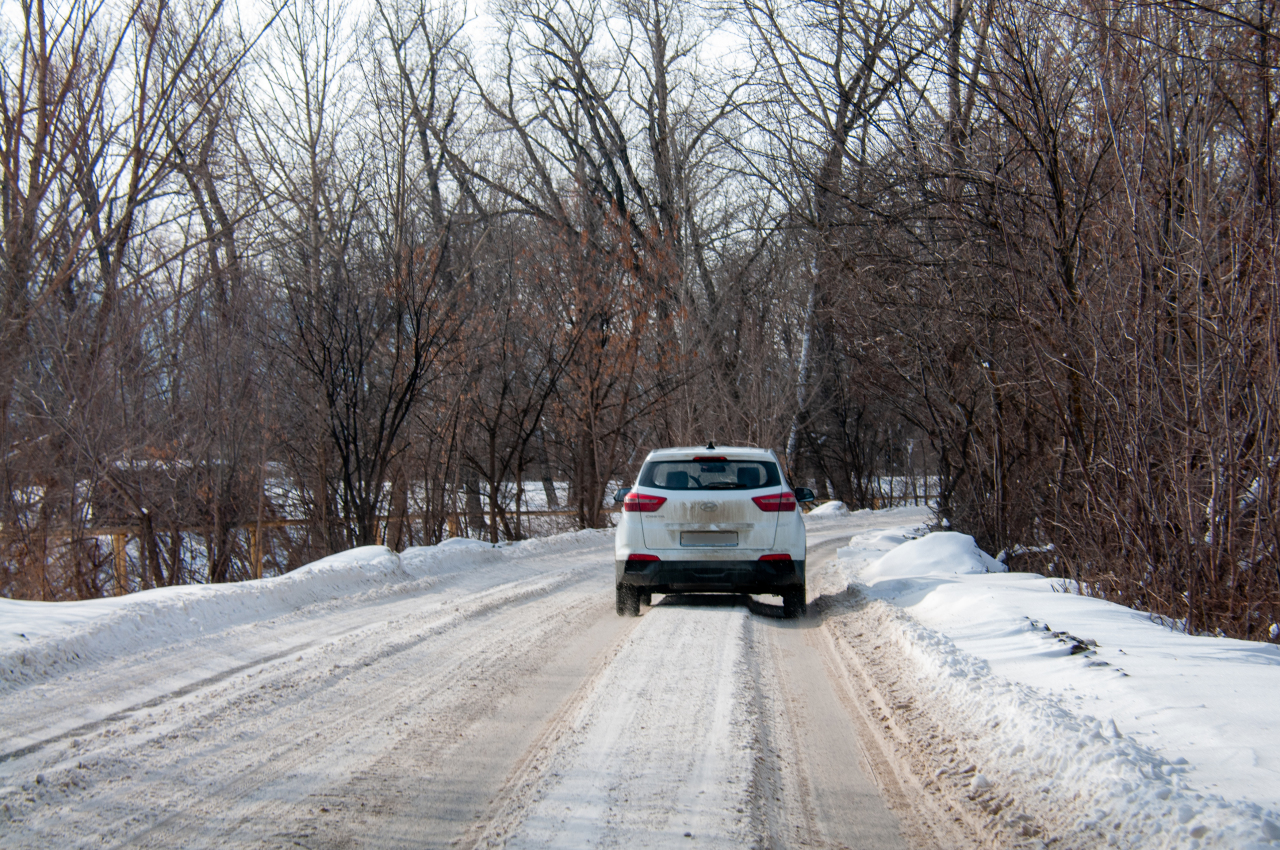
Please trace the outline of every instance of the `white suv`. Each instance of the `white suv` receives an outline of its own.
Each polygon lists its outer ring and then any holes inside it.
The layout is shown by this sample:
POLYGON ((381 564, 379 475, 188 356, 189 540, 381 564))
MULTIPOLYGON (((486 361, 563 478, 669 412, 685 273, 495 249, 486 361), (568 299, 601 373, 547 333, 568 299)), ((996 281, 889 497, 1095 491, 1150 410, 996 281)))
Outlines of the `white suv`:
POLYGON ((776 453, 768 449, 710 446, 703 448, 674 448, 652 451, 644 462, 634 487, 619 490, 614 499, 623 505, 615 540, 616 594, 618 615, 637 616, 641 602, 648 604, 652 593, 717 592, 781 595, 785 617, 797 617, 805 607, 806 531, 796 502, 812 501, 813 493, 804 487, 793 492, 784 479, 776 453))

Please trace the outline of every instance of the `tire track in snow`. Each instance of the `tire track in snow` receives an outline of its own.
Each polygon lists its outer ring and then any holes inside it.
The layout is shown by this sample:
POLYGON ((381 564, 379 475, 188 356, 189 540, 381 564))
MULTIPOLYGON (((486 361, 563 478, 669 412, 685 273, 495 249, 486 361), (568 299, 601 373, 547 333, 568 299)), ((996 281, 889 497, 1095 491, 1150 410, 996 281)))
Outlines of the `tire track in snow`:
MULTIPOLYGON (((91 721, 0 755, 0 764, 30 755, 53 743, 91 734, 107 726, 128 720, 140 712, 195 693, 239 675, 325 643, 333 643, 368 628, 361 626, 320 639, 308 640, 254 659, 119 710, 97 720, 91 721)), ((463 619, 480 615, 499 607, 516 603, 533 596, 551 593, 563 586, 581 578, 581 570, 548 577, 538 577, 504 585, 459 601, 452 610, 441 611, 437 616, 439 623, 436 628, 420 631, 410 640, 383 648, 380 658, 410 649, 463 619)))
POLYGON ((180 698, 217 684, 238 675, 281 659, 298 652, 302 652, 315 646, 320 641, 307 641, 225 670, 145 701, 114 712, 100 719, 83 724, 0 755, 0 764, 31 755, 52 744, 93 733, 109 725, 119 723, 129 719, 139 712, 160 706, 167 702, 180 698))
POLYGON ((450 601, 446 606, 374 624, 313 649, 297 662, 281 661, 168 703, 132 724, 110 724, 87 740, 73 742, 69 752, 47 752, 14 761, 48 773, 49 779, 28 805, 20 802, 0 822, 6 846, 99 846, 108 837, 123 846, 271 846, 276 834, 309 835, 324 832, 309 797, 356 772, 408 737, 426 737, 437 752, 465 745, 465 729, 519 682, 523 672, 583 621, 612 615, 603 602, 605 585, 594 566, 534 577, 450 601))
MULTIPOLYGON (((0 752, 14 752, 46 740, 80 736, 86 727, 111 715, 137 709, 140 703, 167 697, 188 686, 195 686, 227 671, 281 653, 285 654, 374 625, 429 611, 450 609, 482 593, 516 582, 584 567, 595 568, 612 556, 601 534, 580 534, 528 542, 510 548, 440 551, 439 547, 406 550, 401 559, 415 579, 401 582, 402 574, 387 574, 387 584, 348 595, 339 593, 316 602, 316 594, 276 593, 261 606, 261 619, 206 620, 173 630, 170 616, 153 622, 143 606, 134 616, 92 626, 107 639, 105 648, 78 653, 74 665, 42 663, 13 681, 0 674, 0 752), (280 612, 280 596, 291 597, 300 607, 280 612)), ((225 585, 246 608, 245 585, 225 585)), ((165 599, 159 609, 172 615, 175 600, 165 599)), ((80 642, 79 632, 69 635, 71 648, 80 642)), ((67 655, 69 647, 54 647, 54 655, 67 655)), ((0 788, 8 767, 0 761, 0 788)), ((196 599, 191 610, 193 616, 203 610, 196 599)))
POLYGON ((511 848, 579 847, 667 847, 690 835, 700 847, 741 847, 752 843, 750 800, 754 756, 746 630, 749 614, 736 597, 725 604, 706 603, 693 612, 670 597, 647 613, 629 637, 574 720, 571 740, 552 757, 543 784, 530 792, 521 821, 510 834, 485 834, 478 846, 502 845, 511 848))

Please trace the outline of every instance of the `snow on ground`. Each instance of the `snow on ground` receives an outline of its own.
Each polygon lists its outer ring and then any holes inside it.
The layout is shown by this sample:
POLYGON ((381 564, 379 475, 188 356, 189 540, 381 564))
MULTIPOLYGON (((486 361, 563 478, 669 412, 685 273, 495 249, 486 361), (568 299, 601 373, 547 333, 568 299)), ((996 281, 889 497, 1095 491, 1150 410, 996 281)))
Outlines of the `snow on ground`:
POLYGON ((807 517, 816 517, 829 518, 841 516, 848 516, 850 512, 844 503, 838 500, 828 501, 816 507, 807 514, 807 517))
POLYGON ((753 751, 753 721, 749 715, 751 680, 743 635, 751 615, 742 607, 704 608, 693 616, 677 607, 664 605, 647 611, 574 720, 572 743, 557 754, 552 783, 538 798, 507 848, 630 847, 674 847, 693 837, 699 847, 739 848, 751 843, 749 807, 753 751))
POLYGON ((53 603, 0 599, 0 690, 6 690, 99 660, 193 639, 237 625, 250 624, 340 598, 354 604, 430 586, 441 573, 505 560, 514 562, 527 555, 574 549, 611 538, 612 531, 589 530, 495 546, 474 539, 454 538, 432 547, 412 547, 399 554, 380 546, 361 547, 335 554, 281 576, 231 584, 187 585, 147 590, 113 598, 53 603))
MULTIPOLYGON (((1065 833, 1105 832, 1117 845, 1135 847, 1280 847, 1280 723, 1274 710, 1280 690, 1280 647, 1176 633, 1125 607, 1067 592, 1063 581, 1007 571, 963 534, 945 532, 923 535, 923 508, 853 513, 828 503, 806 517, 810 537, 870 527, 841 550, 836 566, 841 581, 853 584, 884 610, 885 635, 915 667, 902 672, 967 744, 981 767, 971 778, 973 791, 1005 787, 1065 833)), ((323 608, 369 604, 473 576, 478 590, 526 575, 528 557, 607 546, 612 530, 573 533, 497 547, 465 539, 397 554, 372 546, 332 556, 284 576, 237 584, 163 588, 111 599, 66 603, 0 601, 0 692, 12 691, 99 660, 161 650, 217 634, 323 608)), ((532 846, 590 832, 595 839, 635 838, 651 828, 682 837, 684 831, 731 845, 743 827, 735 818, 705 820, 705 812, 735 812, 745 787, 740 734, 745 720, 728 709, 740 696, 714 691, 689 714, 689 735, 710 731, 729 747, 707 762, 680 761, 680 746, 659 761, 668 771, 612 772, 608 765, 636 765, 619 728, 651 727, 643 662, 624 652, 577 727, 576 743, 557 783, 538 804, 523 840, 532 846), (715 805, 673 809, 664 788, 676 786, 715 797, 715 805)), ((721 645, 725 653, 681 655, 717 683, 738 682, 744 647, 737 635, 745 611, 716 609, 685 620, 703 630, 668 636, 691 645, 721 645)), ((638 624, 636 636, 673 628, 681 621, 656 608, 638 624)), ((645 748, 664 748, 671 741, 641 738, 645 748)))
POLYGON ((873 599, 895 605, 891 635, 915 662, 919 684, 978 748, 985 768, 971 780, 976 791, 996 783, 1025 793, 1040 787, 1075 811, 1076 829, 1105 828, 1122 847, 1258 847, 1280 845, 1280 722, 1275 711, 1280 691, 1280 646, 1176 633, 1129 608, 1072 593, 1062 580, 1009 572, 965 535, 949 532, 928 533, 908 524, 854 536, 836 563, 845 578, 873 599))

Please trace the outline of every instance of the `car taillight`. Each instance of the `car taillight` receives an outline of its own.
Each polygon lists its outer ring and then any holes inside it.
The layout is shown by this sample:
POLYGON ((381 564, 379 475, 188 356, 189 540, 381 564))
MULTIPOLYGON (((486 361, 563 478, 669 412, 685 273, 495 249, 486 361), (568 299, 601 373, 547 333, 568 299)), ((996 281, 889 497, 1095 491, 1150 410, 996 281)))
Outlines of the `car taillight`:
POLYGON ((782 493, 753 497, 752 501, 764 512, 787 512, 796 510, 797 503, 793 492, 782 493))
POLYGON ((655 512, 665 503, 666 498, 642 493, 630 492, 624 497, 623 510, 627 512, 655 512))
POLYGON ((630 562, 652 562, 661 561, 658 556, 650 554, 630 554, 626 560, 630 562))

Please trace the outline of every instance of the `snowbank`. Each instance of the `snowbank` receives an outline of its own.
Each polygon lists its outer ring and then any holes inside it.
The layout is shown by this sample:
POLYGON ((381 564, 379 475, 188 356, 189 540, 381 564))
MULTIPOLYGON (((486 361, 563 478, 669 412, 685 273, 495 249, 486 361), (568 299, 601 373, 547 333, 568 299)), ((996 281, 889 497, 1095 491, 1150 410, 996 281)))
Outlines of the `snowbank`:
POLYGON ((50 603, 0 599, 0 688, 17 687, 95 660, 172 644, 341 599, 344 604, 359 604, 394 593, 412 592, 434 582, 441 575, 499 560, 570 549, 612 538, 612 530, 588 530, 496 546, 477 540, 454 538, 432 547, 413 547, 400 554, 381 546, 360 547, 332 555, 281 576, 229 584, 179 586, 146 590, 115 598, 50 603))
POLYGON ((971 536, 954 532, 936 532, 917 539, 909 539, 891 531, 875 534, 873 540, 879 547, 898 539, 902 541, 859 574, 863 582, 871 582, 882 578, 924 575, 956 575, 1004 572, 1005 566, 981 550, 971 536))
POLYGON ((1280 646, 1175 633, 1126 607, 1068 592, 1064 581, 1008 572, 964 534, 927 534, 905 527, 855 537, 839 556, 838 569, 871 598, 887 602, 884 630, 916 664, 919 685, 977 749, 983 763, 981 781, 1019 790, 1021 798, 1051 800, 1060 827, 1079 833, 1093 830, 1126 847, 1256 847, 1280 845, 1280 725, 1274 708, 1280 691, 1280 646))
POLYGON ((411 580, 412 576, 403 569, 398 555, 385 547, 368 546, 333 555, 281 576, 232 584, 177 586, 147 590, 115 598, 49 603, 0 599, 0 682, 9 687, 88 661, 151 647, 156 644, 192 638, 200 634, 291 611, 311 604, 411 580))
POLYGON ((808 512, 807 516, 820 517, 828 517, 847 516, 851 513, 842 501, 836 500, 834 501, 827 501, 808 512))

